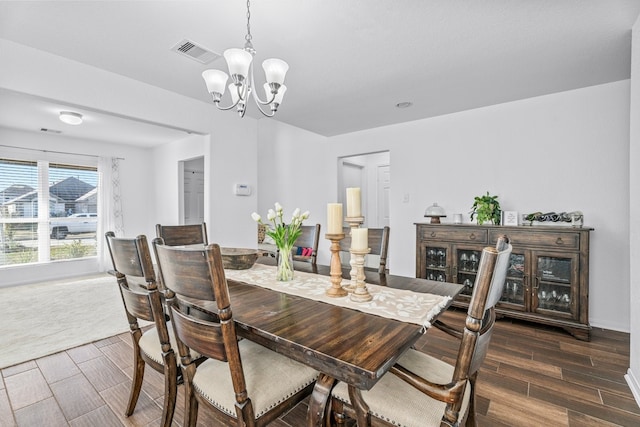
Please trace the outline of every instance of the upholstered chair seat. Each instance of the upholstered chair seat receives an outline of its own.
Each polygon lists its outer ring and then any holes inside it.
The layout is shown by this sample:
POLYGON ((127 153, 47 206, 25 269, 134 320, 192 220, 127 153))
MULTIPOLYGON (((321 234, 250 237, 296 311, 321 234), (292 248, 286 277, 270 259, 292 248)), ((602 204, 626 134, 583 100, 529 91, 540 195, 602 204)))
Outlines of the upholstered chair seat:
POLYGON ((496 247, 483 248, 463 331, 457 334, 461 340, 454 366, 410 348, 370 390, 359 390, 340 381, 331 391, 333 412, 337 426, 345 426, 345 417, 356 418, 359 427, 380 426, 426 427, 431 426, 475 426, 475 386, 479 369, 486 356, 495 322, 495 306, 501 297, 512 250, 507 235, 497 238, 496 247))
MULTIPOLYGON (((270 350, 260 345, 245 339, 238 343, 245 377, 248 395, 252 397, 252 402, 256 420, 282 402, 283 396, 292 396, 314 383, 318 375, 317 371, 270 350)), ((212 405, 232 417, 236 417, 236 401, 228 363, 213 359, 207 359, 197 370, 193 379, 193 387, 212 405)))
MULTIPOLYGON (((384 375, 381 379, 371 390, 362 392, 363 398, 370 407, 374 417, 406 427, 421 427, 433 425, 439 425, 446 407, 446 403, 433 399, 422 393, 416 393, 413 387, 394 375, 384 375)), ((434 383, 445 384, 453 378, 454 366, 416 350, 409 349, 397 363, 413 373, 434 383)), ((347 383, 339 382, 332 392, 332 396, 346 404, 350 404, 347 383)), ((469 403, 472 387, 466 386, 460 413, 466 413, 469 403)))

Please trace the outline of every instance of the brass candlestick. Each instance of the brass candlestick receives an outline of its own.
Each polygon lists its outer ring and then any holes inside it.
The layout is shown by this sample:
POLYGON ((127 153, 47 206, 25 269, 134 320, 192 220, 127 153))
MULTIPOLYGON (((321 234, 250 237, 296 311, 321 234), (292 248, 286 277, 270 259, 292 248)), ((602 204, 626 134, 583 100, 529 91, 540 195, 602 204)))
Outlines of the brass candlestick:
MULTIPOLYGON (((351 293, 355 287, 357 272, 355 265, 355 262, 353 256, 350 259, 349 263, 351 267, 350 273, 350 277, 352 284, 343 286, 351 293)), ((359 228, 364 222, 364 216, 352 217, 346 216, 345 220, 349 225, 351 229, 359 228)))
POLYGON ((352 260, 355 260, 355 267, 357 272, 356 277, 356 284, 354 289, 350 295, 350 300, 357 302, 365 302, 369 301, 373 298, 368 291, 364 281, 365 277, 364 270, 364 263, 365 255, 370 252, 370 248, 359 250, 351 249, 352 260))
POLYGON ((342 269, 339 255, 340 247, 340 241, 345 238, 345 233, 338 233, 334 234, 326 233, 325 238, 331 241, 331 245, 330 250, 331 250, 330 273, 332 286, 326 290, 326 295, 330 297, 340 297, 345 296, 349 293, 341 286, 342 274, 342 269))

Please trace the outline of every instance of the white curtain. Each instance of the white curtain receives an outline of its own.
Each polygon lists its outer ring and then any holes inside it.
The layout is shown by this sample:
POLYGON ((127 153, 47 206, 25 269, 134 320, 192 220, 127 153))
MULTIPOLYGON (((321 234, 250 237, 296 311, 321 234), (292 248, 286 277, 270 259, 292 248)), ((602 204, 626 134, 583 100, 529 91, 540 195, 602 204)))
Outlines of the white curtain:
POLYGON ((119 163, 120 159, 113 157, 100 157, 98 162, 99 182, 99 189, 98 212, 99 216, 98 233, 97 239, 98 243, 98 258, 100 271, 105 271, 112 268, 112 264, 104 236, 107 231, 113 231, 116 236, 124 237, 124 228, 122 206, 119 163))

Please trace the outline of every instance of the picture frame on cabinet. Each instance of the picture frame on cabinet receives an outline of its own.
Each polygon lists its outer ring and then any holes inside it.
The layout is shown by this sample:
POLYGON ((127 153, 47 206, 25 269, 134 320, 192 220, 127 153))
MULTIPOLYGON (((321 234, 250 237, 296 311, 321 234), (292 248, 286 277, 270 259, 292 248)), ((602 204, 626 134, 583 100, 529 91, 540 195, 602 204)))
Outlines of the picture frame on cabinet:
POLYGON ((503 211, 502 214, 502 225, 505 226, 517 226, 518 224, 518 212, 516 211, 503 211))

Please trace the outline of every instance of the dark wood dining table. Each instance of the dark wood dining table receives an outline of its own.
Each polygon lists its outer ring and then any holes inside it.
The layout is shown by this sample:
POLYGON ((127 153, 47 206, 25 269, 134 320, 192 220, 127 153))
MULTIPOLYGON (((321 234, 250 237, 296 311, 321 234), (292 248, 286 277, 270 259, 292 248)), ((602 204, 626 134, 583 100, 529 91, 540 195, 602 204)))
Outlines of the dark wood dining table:
MULTIPOLYGON (((400 356, 424 334, 424 326, 382 317, 359 311, 272 290, 227 278, 232 305, 233 316, 238 334, 299 362, 315 368, 321 373, 317 381, 308 405, 307 426, 322 426, 327 412, 330 391, 336 380, 343 381, 361 390, 368 390, 393 366, 400 356)), ((456 297, 462 289, 461 285, 422 279, 380 274, 375 271, 365 271, 367 283, 445 296, 456 297)), ((302 262, 295 262, 294 270, 325 275, 329 275, 329 267, 302 262)), ((256 262, 275 265, 274 258, 262 257, 256 262)), ((349 278, 349 269, 344 268, 343 278, 349 278)), ((207 312, 208 307, 199 307, 207 312)))

